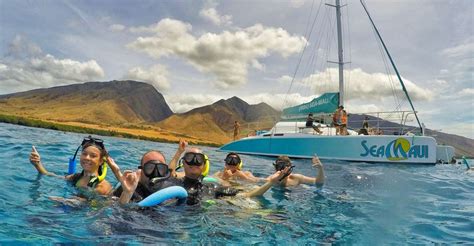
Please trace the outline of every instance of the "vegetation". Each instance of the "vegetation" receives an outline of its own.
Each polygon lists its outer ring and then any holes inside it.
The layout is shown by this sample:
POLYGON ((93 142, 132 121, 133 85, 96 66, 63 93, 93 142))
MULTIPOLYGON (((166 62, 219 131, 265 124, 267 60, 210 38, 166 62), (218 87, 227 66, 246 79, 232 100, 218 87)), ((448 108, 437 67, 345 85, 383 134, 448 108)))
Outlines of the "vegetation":
MULTIPOLYGON (((171 141, 167 139, 160 138, 148 137, 140 135, 135 135, 128 133, 111 130, 104 130, 84 127, 67 125, 65 124, 60 124, 29 118, 19 116, 0 114, 0 122, 20 125, 39 128, 49 129, 53 130, 71 132, 87 134, 91 134, 105 136, 110 136, 127 138, 144 140, 158 142, 173 143, 176 141, 171 141)), ((214 144, 190 141, 191 144, 205 145, 210 146, 217 147, 220 145, 214 144)))

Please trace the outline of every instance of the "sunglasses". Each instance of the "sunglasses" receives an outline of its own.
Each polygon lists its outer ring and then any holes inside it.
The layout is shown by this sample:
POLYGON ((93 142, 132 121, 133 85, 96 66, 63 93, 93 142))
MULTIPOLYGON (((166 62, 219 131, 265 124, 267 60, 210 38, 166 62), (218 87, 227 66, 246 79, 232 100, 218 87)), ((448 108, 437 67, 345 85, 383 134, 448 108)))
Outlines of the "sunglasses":
POLYGON ((206 163, 206 159, 204 155, 205 154, 199 153, 188 152, 186 153, 185 153, 182 159, 185 163, 191 166, 200 166, 206 163))
POLYGON ((227 165, 236 166, 240 164, 241 160, 239 156, 231 155, 229 156, 227 156, 224 161, 225 161, 226 166, 227 165))
POLYGON ((105 145, 104 147, 103 141, 102 139, 94 138, 90 136, 84 138, 81 144, 81 146, 83 146, 87 144, 93 144, 105 150, 105 145))
POLYGON ((141 166, 138 166, 138 169, 142 169, 145 175, 146 176, 150 178, 161 177, 166 177, 170 175, 170 171, 169 170, 168 165, 165 164, 155 160, 152 160, 147 162, 141 166))

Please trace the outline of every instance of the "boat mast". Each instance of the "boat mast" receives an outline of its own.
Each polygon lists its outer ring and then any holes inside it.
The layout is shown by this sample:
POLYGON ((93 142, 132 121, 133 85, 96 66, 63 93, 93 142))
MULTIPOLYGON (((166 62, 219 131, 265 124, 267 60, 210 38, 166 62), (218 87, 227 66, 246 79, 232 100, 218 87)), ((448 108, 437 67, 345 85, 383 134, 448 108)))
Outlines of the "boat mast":
POLYGON ((365 11, 368 16, 371 23, 384 49, 387 54, 389 59, 401 85, 404 92, 409 102, 415 116, 418 124, 420 128, 421 134, 424 135, 424 127, 421 123, 419 119, 416 111, 410 97, 402 79, 394 62, 384 42, 367 9, 363 0, 360 0, 361 3, 365 11))
POLYGON ((337 33, 338 37, 338 60, 337 64, 339 65, 339 104, 341 107, 344 103, 344 79, 343 72, 344 68, 343 53, 342 33, 341 20, 341 8, 344 7, 340 5, 340 0, 335 0, 336 4, 335 5, 327 4, 326 5, 337 8, 336 9, 337 33))

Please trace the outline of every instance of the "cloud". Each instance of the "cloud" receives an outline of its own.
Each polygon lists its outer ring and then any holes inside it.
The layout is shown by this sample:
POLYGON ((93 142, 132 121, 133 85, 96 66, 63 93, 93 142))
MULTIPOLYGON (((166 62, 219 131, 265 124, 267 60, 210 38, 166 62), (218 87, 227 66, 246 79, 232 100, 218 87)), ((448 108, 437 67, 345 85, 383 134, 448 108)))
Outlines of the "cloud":
POLYGON ((167 78, 168 72, 165 66, 157 64, 153 66, 148 69, 144 69, 140 67, 135 67, 129 70, 127 74, 124 78, 125 79, 135 80, 140 81, 146 82, 152 85, 161 92, 166 90, 170 88, 170 84, 167 78))
POLYGON ((123 25, 119 24, 114 24, 109 26, 109 30, 116 32, 120 32, 125 30, 127 28, 123 25))
POLYGON ((183 113, 191 110, 198 107, 209 105, 223 98, 221 95, 216 95, 188 94, 185 96, 173 94, 164 95, 166 101, 174 113, 183 113))
MULTIPOLYGON (((345 82, 345 100, 363 99, 366 100, 384 100, 393 98, 394 93, 400 98, 406 99, 397 77, 394 75, 389 76, 382 73, 368 73, 359 68, 349 70, 344 70, 344 77, 351 79, 345 82)), ((311 86, 314 93, 321 93, 321 89, 324 88, 326 92, 329 91, 338 91, 338 78, 337 80, 338 69, 334 68, 329 68, 325 71, 313 74, 299 81, 300 84, 311 86), (327 75, 331 73, 331 77, 327 75)), ((421 88, 411 81, 405 78, 402 79, 412 100, 425 101, 433 100, 435 93, 426 88, 421 88)))
POLYGON ((34 43, 28 40, 23 36, 19 35, 16 35, 12 42, 9 45, 8 50, 6 55, 7 57, 18 58, 36 56, 42 54, 42 51, 40 47, 34 43))
POLYGON ((2 91, 14 91, 32 89, 40 87, 49 87, 58 85, 62 85, 93 80, 104 77, 104 70, 99 66, 95 60, 91 60, 84 62, 77 61, 70 59, 59 59, 49 54, 44 55, 39 47, 20 38, 16 37, 11 44, 9 54, 15 56, 11 56, 2 63, 0 63, 0 83, 2 86, 2 91), (21 49, 18 47, 29 47, 31 48, 21 49))
POLYGON ((472 96, 474 96, 474 89, 472 88, 466 88, 462 90, 458 93, 460 97, 461 96, 470 96, 472 101, 472 96))
POLYGON ((225 25, 229 26, 232 25, 232 16, 230 15, 219 15, 219 14, 215 8, 205 8, 207 9, 202 9, 199 13, 200 16, 206 20, 209 21, 218 26, 225 25))
POLYGON ((290 0, 290 5, 294 8, 299 8, 304 5, 305 1, 306 0, 290 0))
POLYGON ((214 33, 206 33, 198 37, 193 36, 190 32, 192 28, 190 24, 170 19, 164 19, 152 26, 129 28, 134 32, 140 32, 151 33, 151 36, 139 37, 133 42, 128 44, 127 47, 138 52, 143 52, 154 58, 159 58, 173 55, 184 59, 200 72, 213 75, 217 78, 213 82, 216 87, 221 88, 236 87, 247 83, 248 66, 259 69, 263 69, 263 65, 259 63, 258 59, 266 57, 273 53, 278 54, 285 58, 302 50, 307 41, 303 37, 290 35, 286 30, 279 28, 265 27, 259 24, 233 32, 227 31, 218 34, 214 33))

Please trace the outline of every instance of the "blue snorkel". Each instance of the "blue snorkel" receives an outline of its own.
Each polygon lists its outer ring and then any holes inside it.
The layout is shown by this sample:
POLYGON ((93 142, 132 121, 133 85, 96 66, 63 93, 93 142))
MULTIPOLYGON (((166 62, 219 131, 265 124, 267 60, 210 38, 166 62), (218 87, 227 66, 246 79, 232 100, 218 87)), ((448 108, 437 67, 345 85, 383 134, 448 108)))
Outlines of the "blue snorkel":
POLYGON ((68 173, 70 175, 75 173, 76 171, 76 157, 79 150, 82 146, 81 144, 76 150, 74 156, 71 158, 69 158, 68 173))

